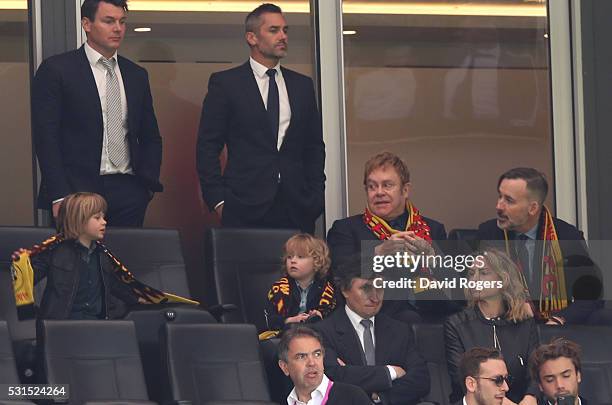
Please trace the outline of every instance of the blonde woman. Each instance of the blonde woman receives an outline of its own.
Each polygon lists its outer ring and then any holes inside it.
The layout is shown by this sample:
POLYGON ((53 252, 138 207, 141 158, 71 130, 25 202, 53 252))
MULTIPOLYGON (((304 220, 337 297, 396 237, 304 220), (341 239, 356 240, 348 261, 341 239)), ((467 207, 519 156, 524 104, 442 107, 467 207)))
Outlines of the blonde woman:
MULTIPOLYGON (((537 386, 531 384, 528 369, 528 359, 530 354, 537 346, 538 341, 536 327, 518 269, 511 259, 504 253, 498 250, 488 250, 481 253, 484 265, 470 268, 467 275, 468 279, 489 288, 470 288, 465 291, 468 307, 462 311, 449 317, 444 325, 447 362, 452 384, 451 403, 459 401, 462 397, 462 383, 459 379, 458 365, 462 354, 474 347, 485 347, 496 348, 502 353, 513 381, 507 394, 507 398, 516 403, 527 404, 536 403, 537 386)), ((481 380, 479 384, 496 383, 490 380, 481 380)))

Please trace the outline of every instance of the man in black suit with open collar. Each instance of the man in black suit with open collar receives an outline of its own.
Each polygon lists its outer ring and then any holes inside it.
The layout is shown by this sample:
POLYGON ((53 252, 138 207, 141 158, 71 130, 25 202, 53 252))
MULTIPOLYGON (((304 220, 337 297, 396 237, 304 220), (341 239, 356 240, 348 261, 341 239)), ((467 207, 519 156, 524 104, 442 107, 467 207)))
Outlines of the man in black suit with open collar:
POLYGON ((147 206, 154 192, 163 191, 159 180, 162 152, 162 143, 153 107, 147 71, 127 59, 117 55, 117 51, 124 37, 127 8, 126 0, 85 0, 81 9, 82 25, 87 35, 87 42, 79 49, 48 58, 40 66, 33 81, 32 98, 33 136, 42 174, 38 203, 40 208, 51 209, 55 218, 65 195, 80 191, 96 192, 104 196, 108 203, 107 221, 110 226, 142 226, 147 206))
POLYGON ((279 60, 287 54, 287 25, 280 8, 271 4, 262 4, 246 17, 246 40, 250 48, 250 59, 243 65, 211 75, 203 105, 197 145, 197 165, 203 197, 210 210, 215 210, 225 227, 297 228, 313 233, 315 219, 322 213, 324 202, 324 173, 325 153, 313 84, 310 78, 280 66, 279 60), (219 155, 224 145, 227 145, 227 164, 222 174, 219 155))
POLYGON ((430 391, 430 378, 426 364, 418 352, 409 326, 380 312, 383 302, 384 290, 376 287, 377 281, 362 273, 359 259, 355 258, 339 268, 336 274, 337 285, 346 301, 346 306, 338 308, 328 317, 313 326, 322 335, 325 352, 324 368, 330 380, 357 385, 369 394, 374 402, 390 405, 406 405, 415 404, 430 391))

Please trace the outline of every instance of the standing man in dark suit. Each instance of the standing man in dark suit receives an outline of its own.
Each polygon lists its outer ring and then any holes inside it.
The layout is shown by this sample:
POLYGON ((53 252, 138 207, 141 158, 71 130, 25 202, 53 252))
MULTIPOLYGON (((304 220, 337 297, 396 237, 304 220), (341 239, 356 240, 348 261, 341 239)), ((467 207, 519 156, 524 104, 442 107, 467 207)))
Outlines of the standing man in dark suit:
POLYGON ((371 405, 371 401, 361 388, 356 386, 340 382, 331 381, 324 373, 324 350, 321 337, 317 332, 306 326, 299 325, 290 328, 283 333, 278 348, 279 366, 286 376, 290 377, 294 385, 294 389, 290 393, 287 399, 288 405, 298 405, 302 404, 315 405, 371 405))
POLYGON ((87 34, 87 41, 80 49, 48 58, 41 65, 34 78, 32 93, 33 136, 42 174, 38 203, 40 208, 51 210, 55 218, 62 200, 66 195, 79 191, 89 191, 102 194, 108 203, 107 221, 110 226, 142 226, 147 206, 154 192, 163 191, 159 180, 162 152, 162 143, 153 107, 147 71, 116 53, 126 33, 127 0, 85 0, 81 8, 82 26, 87 34))
POLYGON ((310 78, 280 66, 280 60, 287 55, 288 27, 280 8, 272 4, 261 4, 246 17, 246 40, 250 48, 250 60, 241 66, 211 75, 203 105, 197 145, 197 165, 203 197, 209 208, 216 211, 225 227, 297 228, 312 234, 315 220, 322 212, 324 204, 324 174, 325 152, 313 84, 310 78), (218 156, 224 145, 227 146, 227 164, 222 174, 218 156))
POLYGON ((548 184, 543 174, 532 168, 513 168, 502 174, 498 181, 497 217, 479 225, 477 237, 481 244, 497 247, 507 252, 515 261, 521 272, 523 282, 531 297, 533 311, 536 318, 550 325, 562 325, 566 323, 612 323, 612 318, 608 310, 602 309, 603 303, 599 299, 602 289, 601 273, 595 264, 590 260, 582 232, 572 225, 554 216, 544 204, 548 190, 548 184))
POLYGON ((325 370, 330 379, 359 386, 369 394, 374 402, 380 402, 386 405, 406 405, 415 404, 430 391, 430 378, 426 364, 417 351, 410 327, 379 312, 383 302, 384 290, 374 287, 373 280, 362 275, 359 263, 354 264, 347 263, 337 270, 337 285, 346 301, 345 307, 339 307, 329 317, 313 326, 322 334, 325 351, 325 370))

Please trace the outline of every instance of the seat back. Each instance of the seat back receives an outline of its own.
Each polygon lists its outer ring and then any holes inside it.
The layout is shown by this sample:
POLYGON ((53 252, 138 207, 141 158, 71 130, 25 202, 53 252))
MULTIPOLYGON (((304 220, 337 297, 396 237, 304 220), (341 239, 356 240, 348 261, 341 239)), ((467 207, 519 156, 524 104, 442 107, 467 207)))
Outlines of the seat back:
POLYGON ((451 392, 451 387, 444 347, 445 347, 443 325, 439 324, 413 324, 413 328, 415 336, 415 342, 419 352, 426 362, 429 371, 431 384, 430 392, 424 400, 442 405, 449 405, 449 396, 451 392))
POLYGON ((562 327, 539 325, 538 329, 541 343, 548 343, 555 338, 564 338, 578 343, 581 347, 582 381, 580 385, 580 392, 584 394, 589 403, 602 404, 612 403, 612 352, 609 348, 609 343, 612 339, 612 327, 603 326, 566 325, 562 327))
POLYGON ((254 326, 245 324, 215 324, 193 325, 167 324, 165 335, 164 356, 165 368, 170 382, 167 400, 188 400, 195 404, 204 403, 208 401, 234 401, 238 400, 255 401, 270 401, 267 388, 264 370, 259 351, 257 334, 254 326))
POLYGON ((162 403, 162 387, 168 384, 166 376, 162 371, 160 343, 160 336, 164 332, 166 323, 192 324, 216 323, 215 318, 208 312, 197 307, 185 306, 177 306, 171 307, 161 306, 154 308, 148 308, 144 306, 128 313, 124 319, 133 321, 135 326, 149 398, 154 401, 162 403))
POLYGON ((256 325, 258 330, 266 330, 264 311, 267 293, 272 283, 280 277, 282 251, 285 241, 299 231, 293 230, 212 228, 207 231, 205 242, 205 254, 208 271, 212 271, 217 302, 223 304, 234 304, 238 306, 238 310, 224 315, 224 322, 243 323, 252 323, 256 325))
POLYGON ((15 384, 19 383, 15 360, 13 353, 10 336, 7 323, 4 321, 0 321, 0 380, 3 383, 10 383, 15 384))
POLYGON ((70 404, 81 404, 87 401, 104 400, 144 400, 148 399, 134 324, 130 321, 77 321, 73 320, 59 321, 45 320, 42 325, 44 350, 44 365, 48 384, 70 384, 70 404))
POLYGON ((130 271, 140 281, 150 286, 163 291, 186 297, 190 297, 187 278, 178 230, 168 229, 108 228, 105 236, 104 243, 110 250, 130 271))

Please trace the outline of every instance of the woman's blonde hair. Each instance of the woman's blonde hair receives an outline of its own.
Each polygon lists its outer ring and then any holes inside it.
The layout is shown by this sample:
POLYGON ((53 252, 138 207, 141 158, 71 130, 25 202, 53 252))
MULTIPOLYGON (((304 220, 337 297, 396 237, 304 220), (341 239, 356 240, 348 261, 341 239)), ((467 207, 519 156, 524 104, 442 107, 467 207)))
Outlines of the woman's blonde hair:
POLYGON ((293 236, 287 240, 284 246, 284 251, 282 259, 282 270, 283 274, 287 274, 286 260, 291 255, 296 255, 313 258, 313 263, 316 274, 321 279, 326 277, 331 265, 329 249, 325 241, 314 237, 309 234, 301 233, 293 236))
MULTIPOLYGON (((510 259, 506 253, 496 249, 489 249, 479 253, 484 259, 490 270, 497 274, 502 282, 501 295, 506 308, 505 318, 515 322, 522 321, 531 317, 524 305, 528 298, 517 267, 515 263, 510 259)), ((465 292, 469 307, 474 307, 478 301, 478 297, 473 295, 470 289, 466 289, 465 292)))
POLYGON ((61 203, 57 219, 57 229, 58 233, 62 234, 65 239, 77 239, 84 231, 85 226, 91 217, 101 212, 104 213, 107 211, 107 204, 103 197, 95 193, 87 192, 79 192, 66 196, 61 203))

